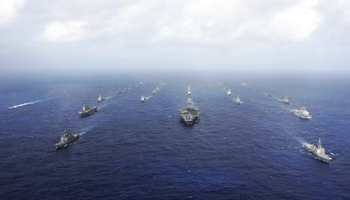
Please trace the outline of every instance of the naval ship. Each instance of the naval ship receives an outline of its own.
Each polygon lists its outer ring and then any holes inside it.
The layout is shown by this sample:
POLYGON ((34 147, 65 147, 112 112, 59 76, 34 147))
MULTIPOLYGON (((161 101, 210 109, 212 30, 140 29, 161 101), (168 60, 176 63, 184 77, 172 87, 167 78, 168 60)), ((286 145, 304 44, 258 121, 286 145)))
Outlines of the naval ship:
POLYGON ((282 100, 283 103, 290 104, 290 103, 287 96, 282 100))
POLYGON ((190 98, 188 98, 188 104, 192 104, 192 99, 190 98))
POLYGON ((98 108, 97 107, 93 107, 85 106, 84 104, 83 109, 82 111, 79 111, 79 113, 82 117, 90 115, 95 113, 95 111, 96 113, 98 108))
POLYGON ((146 101, 146 97, 144 96, 145 95, 141 96, 141 102, 142 102, 146 101))
POLYGON ((312 118, 309 113, 304 106, 303 106, 301 110, 297 110, 297 109, 292 110, 292 113, 299 117, 304 119, 308 119, 312 118))
POLYGON ((71 143, 72 143, 79 138, 79 134, 75 134, 73 135, 69 133, 67 134, 66 130, 62 133, 64 133, 62 137, 61 136, 61 140, 60 142, 55 144, 56 145, 56 149, 63 147, 65 147, 71 143))
POLYGON ((237 96, 236 101, 237 104, 242 104, 242 102, 239 97, 240 96, 237 96))
POLYGON ((97 103, 102 102, 106 100, 106 98, 102 97, 101 93, 98 98, 97 103))
POLYGON ((229 95, 230 97, 231 93, 230 88, 227 93, 227 95, 229 95))
POLYGON ((192 125, 193 123, 197 122, 199 118, 199 114, 198 109, 192 108, 184 108, 182 103, 182 105, 180 111, 180 115, 181 119, 184 123, 188 125, 192 125))
POLYGON ((304 143, 303 146, 306 149, 311 153, 312 153, 315 158, 324 162, 329 163, 332 159, 332 158, 328 156, 325 152, 325 148, 322 147, 320 139, 319 138, 318 144, 314 144, 304 143))

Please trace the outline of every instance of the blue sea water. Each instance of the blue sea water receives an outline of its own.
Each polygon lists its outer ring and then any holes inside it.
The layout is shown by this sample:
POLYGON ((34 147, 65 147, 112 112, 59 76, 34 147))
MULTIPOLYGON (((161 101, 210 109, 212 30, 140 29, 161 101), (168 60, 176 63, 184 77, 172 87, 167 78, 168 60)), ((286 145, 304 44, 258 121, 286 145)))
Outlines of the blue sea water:
POLYGON ((0 199, 350 199, 350 137, 349 133, 350 119, 350 81, 343 79, 249 79, 243 80, 213 80, 193 79, 177 81, 171 80, 151 80, 140 86, 138 80, 44 81, 0 81, 0 199), (192 126, 186 126, 180 122, 179 112, 182 102, 187 106, 187 87, 191 83, 193 107, 198 108, 200 113, 200 121, 192 126), (302 146, 302 142, 315 143, 319 138, 333 160, 328 164, 312 158, 302 146), (80 138, 74 144, 56 151, 55 143, 59 142, 65 128, 73 134, 80 134, 80 138), (291 109, 299 109, 304 105, 313 117, 309 120, 300 119, 291 114, 291 109), (98 112, 82 119, 78 114, 84 104, 99 107, 98 112), (156 95, 152 95, 152 90, 163 81, 166 83, 156 95), (233 96, 228 96, 225 91, 219 88, 219 81, 221 81, 226 89, 231 89, 233 96), (101 103, 95 103, 100 93, 109 99, 101 103), (239 95, 244 104, 234 104, 234 98, 239 95), (280 102, 286 95, 290 98, 291 105, 280 102), (242 86, 243 81, 254 88, 259 88, 260 92, 242 86), (142 94, 149 98, 146 102, 140 103, 142 94), (22 105, 16 108, 8 109, 12 105, 22 105), (274 97, 265 96, 269 91, 274 97), (131 89, 124 92, 126 85, 131 89), (119 89, 124 93, 117 95, 119 89))

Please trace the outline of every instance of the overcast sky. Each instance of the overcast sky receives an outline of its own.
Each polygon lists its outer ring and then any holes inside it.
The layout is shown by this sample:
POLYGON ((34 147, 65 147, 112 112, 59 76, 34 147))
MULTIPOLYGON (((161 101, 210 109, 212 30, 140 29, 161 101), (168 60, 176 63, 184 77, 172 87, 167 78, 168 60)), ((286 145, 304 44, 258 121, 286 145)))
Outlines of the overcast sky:
POLYGON ((212 71, 261 71, 268 72, 278 71, 329 72, 350 72, 350 0, 182 0, 101 0, 97 1, 79 0, 56 0, 52 1, 32 0, 0 0, 0 71, 3 76, 10 73, 64 73, 95 72, 116 73, 120 71, 150 71, 154 70, 167 71, 195 70, 212 71))

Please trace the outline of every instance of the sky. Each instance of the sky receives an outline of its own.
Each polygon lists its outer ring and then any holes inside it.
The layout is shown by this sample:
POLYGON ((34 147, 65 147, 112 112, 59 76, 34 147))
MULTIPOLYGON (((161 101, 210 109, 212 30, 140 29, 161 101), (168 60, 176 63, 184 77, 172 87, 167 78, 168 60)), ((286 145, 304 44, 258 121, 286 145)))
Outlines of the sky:
POLYGON ((350 1, 346 0, 183 0, 101 0, 97 1, 85 0, 56 1, 22 0, 0 0, 0 77, 20 75, 34 75, 43 76, 53 74, 64 76, 66 74, 109 74, 159 71, 164 72, 176 72, 197 71, 233 73, 238 72, 277 73, 350 73, 350 1))

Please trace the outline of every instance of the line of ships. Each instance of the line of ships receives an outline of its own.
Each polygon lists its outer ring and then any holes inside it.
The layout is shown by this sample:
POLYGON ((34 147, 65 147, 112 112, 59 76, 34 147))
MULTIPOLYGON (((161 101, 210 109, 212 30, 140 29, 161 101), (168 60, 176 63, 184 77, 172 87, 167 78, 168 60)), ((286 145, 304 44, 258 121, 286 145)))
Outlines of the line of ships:
MULTIPOLYGON (((325 149, 321 145, 321 141, 319 138, 318 144, 311 144, 304 142, 303 147, 311 153, 315 158, 328 163, 333 159, 325 153, 325 149)), ((191 125, 199 121, 199 113, 198 109, 194 108, 188 108, 184 107, 182 102, 180 110, 180 116, 182 121, 187 125, 191 125)), ((73 134, 75 135, 69 133, 67 134, 66 130, 65 130, 60 142, 56 144, 56 148, 64 147, 73 142, 79 138, 79 134, 73 134)), ((304 119, 308 119, 312 118, 306 108, 304 107, 300 110, 295 109, 291 112, 299 117, 304 119)), ((91 107, 84 105, 82 111, 79 111, 79 114, 83 117, 90 115, 96 112, 98 108, 96 107, 91 107)), ((98 103, 107 100, 100 94, 97 101, 98 103)), ((290 104, 287 95, 282 101, 283 103, 290 104)), ((237 95, 235 102, 238 104, 242 104, 243 103, 237 95)), ((145 102, 147 98, 143 95, 141 97, 141 102, 145 102)), ((154 94, 161 89, 157 86, 155 90, 153 90, 153 94, 154 94)), ((191 95, 190 85, 189 84, 187 95, 191 95)), ((192 104, 192 99, 188 97, 188 104, 192 104)), ((227 95, 231 96, 231 91, 229 88, 227 95)), ((225 90, 221 82, 219 84, 222 89, 225 90)), ((268 93, 267 96, 272 97, 271 93, 268 93)), ((118 90, 117 94, 120 94, 122 91, 118 90)), ((247 86, 244 82, 242 86, 247 86)), ((255 90, 259 93, 259 88, 255 90)), ((126 86, 125 91, 129 90, 126 86)), ((140 82, 140 86, 144 83, 140 82)), ((250 85, 249 87, 251 90, 252 88, 250 85)), ((161 82, 161 87, 163 84, 161 82)), ((134 85, 131 87, 135 87, 134 85)))

